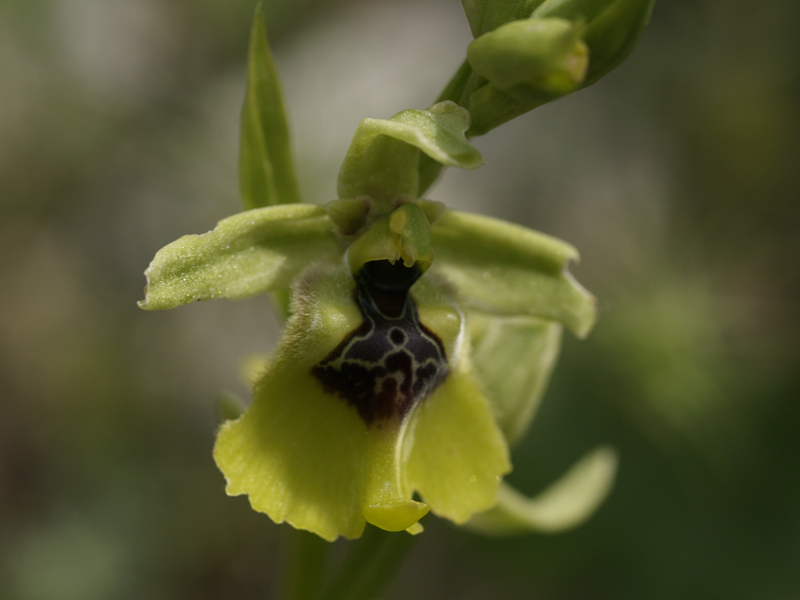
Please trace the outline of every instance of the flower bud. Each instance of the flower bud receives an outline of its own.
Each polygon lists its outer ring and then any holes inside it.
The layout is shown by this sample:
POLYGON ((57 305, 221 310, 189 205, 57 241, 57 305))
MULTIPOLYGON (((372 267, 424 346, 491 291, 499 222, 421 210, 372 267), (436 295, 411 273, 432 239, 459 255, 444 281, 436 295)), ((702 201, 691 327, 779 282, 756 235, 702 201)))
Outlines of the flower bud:
POLYGON ((465 2, 465 9, 476 40, 469 46, 467 59, 473 74, 465 85, 459 103, 468 108, 472 119, 468 137, 481 135, 506 122, 562 95, 591 85, 616 67, 630 54, 649 19, 655 0, 533 0, 529 2, 465 2), (482 85, 480 77, 489 81, 482 85))
POLYGON ((608 73, 621 63, 632 52, 649 18, 656 0, 548 0, 533 10, 532 19, 561 18, 585 24, 583 38, 589 49, 591 59, 582 88, 590 85, 608 73))
POLYGON ((467 57, 475 73, 484 77, 498 89, 521 101, 536 99, 546 96, 559 96, 577 89, 582 83, 589 61, 588 48, 581 39, 581 27, 565 19, 558 18, 515 20, 477 38, 468 48, 467 57))

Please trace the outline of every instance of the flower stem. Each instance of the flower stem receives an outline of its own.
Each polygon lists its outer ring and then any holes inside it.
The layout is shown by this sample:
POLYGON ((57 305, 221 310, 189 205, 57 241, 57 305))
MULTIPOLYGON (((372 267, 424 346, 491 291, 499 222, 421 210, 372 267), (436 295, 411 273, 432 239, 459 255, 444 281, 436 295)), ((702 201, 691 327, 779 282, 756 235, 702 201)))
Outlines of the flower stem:
POLYGON ((388 532, 368 525, 362 537, 348 555, 344 564, 330 587, 329 593, 324 596, 325 600, 366 600, 375 596, 389 583, 411 549, 416 537, 404 532, 388 532))
POLYGON ((284 585, 283 596, 284 600, 316 600, 319 596, 330 544, 316 535, 300 530, 294 530, 292 532, 289 564, 284 585))

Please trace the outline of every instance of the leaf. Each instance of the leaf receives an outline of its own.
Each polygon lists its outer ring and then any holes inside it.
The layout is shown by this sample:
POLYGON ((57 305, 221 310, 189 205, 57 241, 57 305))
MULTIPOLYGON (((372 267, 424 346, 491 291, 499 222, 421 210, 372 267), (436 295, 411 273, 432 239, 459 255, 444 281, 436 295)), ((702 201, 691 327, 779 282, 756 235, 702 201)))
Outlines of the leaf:
POLYGON ((481 155, 469 143, 463 133, 469 128, 469 112, 450 101, 445 101, 434 105, 425 110, 408 110, 400 112, 389 120, 365 119, 359 124, 340 171, 338 185, 339 198, 354 198, 365 195, 379 201, 390 201, 400 196, 417 197, 419 184, 418 165, 420 151, 441 164, 473 170, 482 164, 481 155))
POLYGON ((288 287, 294 277, 312 261, 339 255, 341 251, 324 207, 310 205, 294 204, 257 209, 241 213, 220 221, 214 230, 205 234, 184 236, 159 251, 145 273, 148 280, 145 300, 138 303, 141 308, 152 310, 173 308, 192 301, 219 298, 238 299, 288 287))
POLYGON ((433 248, 436 254, 432 269, 441 273, 459 289, 464 307, 496 315, 523 315, 559 321, 580 337, 584 337, 592 327, 596 318, 595 299, 573 279, 566 269, 570 261, 578 259, 577 251, 570 245, 557 239, 523 227, 492 218, 448 210, 431 228, 433 248))
POLYGON ((242 113, 240 136, 240 185, 243 204, 246 209, 250 209, 279 204, 288 204, 300 202, 297 182, 290 147, 288 126, 284 106, 283 93, 278 73, 269 47, 263 14, 263 7, 260 2, 256 8, 251 34, 247 70, 247 90, 242 113))
POLYGON ((527 498, 505 482, 500 488, 498 505, 488 512, 476 515, 466 524, 468 528, 492 536, 506 536, 533 532, 554 533, 573 528, 585 521, 596 511, 611 491, 616 474, 618 462, 617 452, 608 446, 601 446, 586 455, 563 476, 543 492, 534 498, 527 498))

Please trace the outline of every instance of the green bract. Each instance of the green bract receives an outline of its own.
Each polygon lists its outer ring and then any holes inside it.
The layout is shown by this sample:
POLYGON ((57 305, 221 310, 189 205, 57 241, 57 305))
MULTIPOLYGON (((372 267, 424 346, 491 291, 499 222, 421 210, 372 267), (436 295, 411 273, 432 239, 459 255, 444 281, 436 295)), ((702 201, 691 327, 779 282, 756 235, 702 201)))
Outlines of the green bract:
POLYGON ((232 495, 247 494, 254 509, 328 539, 360 537, 366 523, 391 531, 421 532, 419 521, 428 511, 493 535, 567 528, 587 517, 608 492, 617 460, 612 450, 601 448, 590 455, 538 499, 525 499, 501 481, 510 470, 509 447, 520 439, 533 417, 558 354, 563 326, 583 338, 596 320, 594 300, 566 270, 579 257, 575 248, 555 238, 503 221, 445 209, 444 205, 420 197, 444 165, 474 170, 483 160, 466 138, 522 108, 573 90, 593 73, 592 55, 607 47, 604 69, 633 43, 651 2, 631 0, 492 2, 464 1, 476 41, 469 47, 469 64, 461 68, 436 104, 424 110, 404 110, 388 120, 364 119, 357 129, 339 174, 338 199, 323 206, 299 204, 279 83, 258 9, 250 46, 247 95, 243 111, 241 157, 242 190, 246 211, 223 220, 207 234, 186 236, 159 250, 146 273, 148 282, 141 308, 166 310, 192 301, 273 293, 288 316, 283 338, 255 381, 252 405, 236 419, 234 403, 223 403, 228 419, 220 429, 213 455, 232 495), (620 35, 607 35, 609 25, 622 27, 620 35), (473 107, 483 122, 475 129, 473 107))

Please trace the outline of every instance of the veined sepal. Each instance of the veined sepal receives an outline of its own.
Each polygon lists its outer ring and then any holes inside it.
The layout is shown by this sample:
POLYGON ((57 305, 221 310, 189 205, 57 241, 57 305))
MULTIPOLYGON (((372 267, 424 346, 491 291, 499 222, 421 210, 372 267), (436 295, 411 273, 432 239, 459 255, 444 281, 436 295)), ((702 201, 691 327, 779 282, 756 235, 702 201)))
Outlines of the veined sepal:
POLYGON ((341 256, 342 249, 334 231, 334 227, 324 207, 304 204, 288 204, 246 211, 221 220, 215 229, 205 234, 184 236, 161 249, 145 272, 147 283, 144 300, 139 303, 140 308, 152 310, 173 308, 194 301, 218 298, 239 299, 267 292, 288 288, 295 277, 310 263, 321 258, 341 256))
POLYGON ((438 257, 431 270, 442 273, 459 291, 463 307, 494 315, 520 315, 561 322, 580 338, 587 335, 596 320, 595 298, 575 281, 567 269, 570 262, 578 260, 578 253, 574 247, 558 239, 505 221, 458 211, 447 211, 431 229, 432 243, 438 257))

